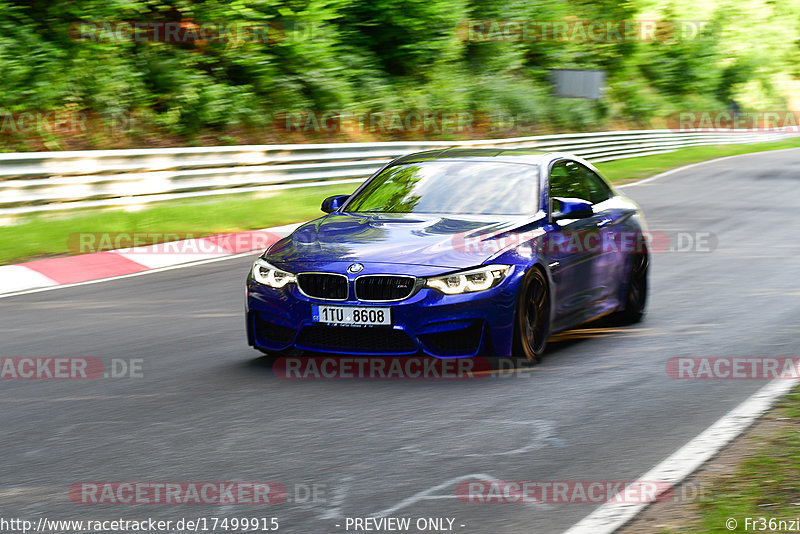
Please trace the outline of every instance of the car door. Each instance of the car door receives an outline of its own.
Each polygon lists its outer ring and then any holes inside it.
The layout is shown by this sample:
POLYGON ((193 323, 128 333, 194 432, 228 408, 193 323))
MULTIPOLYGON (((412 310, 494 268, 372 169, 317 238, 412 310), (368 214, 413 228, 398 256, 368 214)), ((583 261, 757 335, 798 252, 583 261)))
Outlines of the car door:
POLYGON ((549 172, 548 187, 550 214, 559 211, 559 198, 580 199, 592 203, 594 215, 588 218, 559 220, 550 223, 545 241, 545 250, 555 286, 555 329, 565 328, 589 319, 597 314, 598 302, 607 289, 602 276, 604 230, 612 216, 603 208, 602 202, 595 203, 601 196, 586 167, 575 161, 564 159, 553 164, 549 172))
POLYGON ((580 176, 580 181, 584 184, 586 197, 592 204, 596 220, 596 229, 598 236, 599 248, 593 262, 592 283, 596 314, 610 311, 617 306, 618 302, 620 284, 624 278, 623 272, 627 256, 624 242, 625 224, 629 210, 622 209, 614 200, 615 193, 602 178, 592 170, 578 162, 574 162, 575 170, 580 176))

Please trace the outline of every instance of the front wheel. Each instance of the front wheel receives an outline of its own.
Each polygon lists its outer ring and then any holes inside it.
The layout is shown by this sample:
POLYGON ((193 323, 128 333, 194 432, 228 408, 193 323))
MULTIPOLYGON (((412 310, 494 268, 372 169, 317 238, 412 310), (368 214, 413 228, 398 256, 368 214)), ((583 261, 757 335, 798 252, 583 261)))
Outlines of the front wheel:
POLYGON ((549 287, 543 272, 537 268, 532 268, 526 276, 522 283, 517 304, 514 343, 516 353, 522 353, 529 361, 534 362, 538 361, 544 352, 549 335, 550 317, 550 302, 549 287))

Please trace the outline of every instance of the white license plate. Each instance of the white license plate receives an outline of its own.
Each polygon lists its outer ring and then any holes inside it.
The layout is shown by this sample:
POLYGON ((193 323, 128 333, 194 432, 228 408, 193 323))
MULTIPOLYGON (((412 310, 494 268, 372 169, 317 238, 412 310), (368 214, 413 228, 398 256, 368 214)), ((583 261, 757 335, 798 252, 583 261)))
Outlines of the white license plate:
POLYGON ((391 308, 387 307, 361 307, 312 305, 312 321, 321 323, 351 325, 367 325, 372 326, 391 325, 391 308))

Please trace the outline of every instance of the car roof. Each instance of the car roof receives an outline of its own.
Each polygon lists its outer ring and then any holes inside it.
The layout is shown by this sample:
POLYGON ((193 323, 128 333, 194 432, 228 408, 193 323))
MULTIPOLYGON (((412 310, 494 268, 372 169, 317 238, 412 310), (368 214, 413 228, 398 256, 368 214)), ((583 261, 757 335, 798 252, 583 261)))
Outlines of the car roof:
POLYGON ((517 149, 493 148, 448 148, 442 149, 425 151, 406 155, 396 159, 392 164, 409 163, 437 160, 499 161, 535 165, 540 165, 561 156, 560 154, 544 151, 523 148, 517 149))

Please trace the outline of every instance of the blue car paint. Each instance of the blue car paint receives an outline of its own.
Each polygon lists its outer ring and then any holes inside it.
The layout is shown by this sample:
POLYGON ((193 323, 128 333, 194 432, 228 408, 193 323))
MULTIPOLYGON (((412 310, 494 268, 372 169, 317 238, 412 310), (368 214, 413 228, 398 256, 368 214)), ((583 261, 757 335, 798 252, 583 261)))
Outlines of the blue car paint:
MULTIPOLYGON (((597 229, 600 222, 607 221, 598 231, 611 243, 622 233, 646 231, 639 206, 615 191, 616 196, 596 206, 596 213, 590 218, 553 222, 549 217, 548 178, 552 165, 565 158, 578 162, 600 174, 592 165, 577 157, 551 153, 530 155, 540 170, 539 212, 531 216, 441 215, 406 213, 348 213, 346 200, 338 210, 298 227, 291 235, 275 243, 261 256, 271 264, 292 273, 321 272, 345 274, 349 281, 349 294, 346 301, 332 302, 304 296, 293 283, 278 290, 259 284, 248 275, 246 304, 248 343, 258 349, 275 352, 293 347, 308 349, 297 342, 300 330, 312 325, 312 304, 325 304, 392 307, 392 328, 407 333, 417 347, 415 351, 380 350, 381 355, 404 355, 420 352, 441 358, 483 355, 512 356, 515 311, 519 287, 528 270, 536 266, 544 272, 549 283, 551 301, 550 334, 619 310, 624 306, 631 254, 611 251, 575 254, 558 250, 551 242, 559 231, 579 232, 597 229), (495 287, 484 291, 449 296, 424 287, 405 300, 388 303, 364 303, 354 299, 353 282, 359 276, 370 274, 408 275, 424 278, 488 264, 514 265, 514 272, 495 287), (438 354, 421 341, 426 334, 456 330, 470 325, 481 330, 480 343, 459 354, 438 354), (265 320, 295 331, 293 338, 276 344, 255 334, 255 320, 265 320), (482 249, 481 244, 501 242, 504 236, 511 245, 506 249, 482 249), (346 270, 354 263, 364 264, 363 271, 353 275, 346 270), (465 247, 465 239, 475 246, 465 247)), ((459 154, 458 159, 505 159, 516 162, 525 157, 507 151, 498 156, 488 156, 477 150, 468 155, 459 154)), ((421 156, 428 157, 431 152, 397 158, 390 165, 421 156)), ((325 347, 324 352, 353 354, 357 351, 325 347)))

